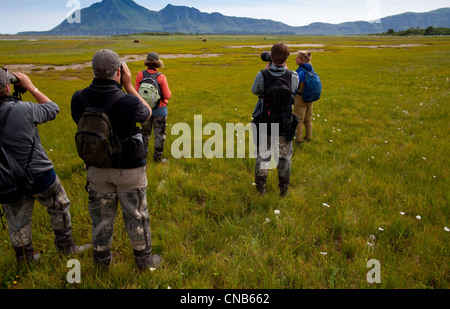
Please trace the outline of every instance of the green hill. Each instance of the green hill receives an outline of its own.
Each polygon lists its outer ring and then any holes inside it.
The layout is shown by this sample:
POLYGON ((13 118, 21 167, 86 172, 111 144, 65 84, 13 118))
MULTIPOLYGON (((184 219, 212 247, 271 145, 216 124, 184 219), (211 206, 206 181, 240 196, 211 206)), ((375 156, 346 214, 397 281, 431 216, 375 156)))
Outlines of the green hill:
POLYGON ((226 16, 219 13, 205 13, 191 7, 168 5, 159 12, 149 10, 137 4, 131 0, 104 0, 80 11, 81 23, 70 23, 66 20, 52 30, 44 32, 23 32, 18 34, 75 35, 114 35, 151 32, 230 34, 272 34, 305 35, 350 35, 380 33, 385 32, 389 29, 399 31, 417 27, 421 28, 434 27, 450 27, 450 8, 445 8, 425 13, 407 13, 383 18, 378 22, 357 21, 338 24, 320 23, 313 23, 307 26, 299 27, 293 27, 282 23, 269 20, 226 16))

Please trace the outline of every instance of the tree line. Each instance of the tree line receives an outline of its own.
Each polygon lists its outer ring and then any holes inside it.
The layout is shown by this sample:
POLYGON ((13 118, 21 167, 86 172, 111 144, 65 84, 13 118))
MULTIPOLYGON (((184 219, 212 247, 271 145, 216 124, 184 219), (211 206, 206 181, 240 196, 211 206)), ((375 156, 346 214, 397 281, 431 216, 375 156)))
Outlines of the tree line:
POLYGON ((381 33, 381 35, 402 36, 419 35, 450 35, 450 28, 442 27, 436 27, 430 26, 425 29, 422 29, 418 27, 415 28, 413 27, 406 30, 400 31, 395 31, 395 30, 391 28, 389 29, 385 32, 381 33))

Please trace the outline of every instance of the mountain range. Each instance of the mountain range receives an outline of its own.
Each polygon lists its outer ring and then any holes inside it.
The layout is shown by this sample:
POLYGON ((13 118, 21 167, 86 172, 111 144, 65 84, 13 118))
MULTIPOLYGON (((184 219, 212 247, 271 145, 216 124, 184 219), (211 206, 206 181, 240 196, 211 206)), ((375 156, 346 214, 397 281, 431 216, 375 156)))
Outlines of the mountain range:
POLYGON ((389 28, 399 32, 413 27, 426 28, 430 26, 437 27, 450 27, 450 8, 444 8, 424 13, 406 13, 382 18, 377 22, 358 21, 337 24, 321 23, 313 23, 307 26, 294 27, 278 22, 270 20, 226 16, 219 13, 205 13, 191 7, 168 5, 160 11, 152 11, 135 3, 131 0, 104 0, 81 10, 80 14, 81 18, 81 23, 69 23, 67 19, 50 31, 38 32, 22 32, 17 34, 24 35, 115 35, 149 32, 191 33, 198 34, 257 34, 266 35, 270 34, 297 35, 349 35, 368 34, 386 32, 389 28))

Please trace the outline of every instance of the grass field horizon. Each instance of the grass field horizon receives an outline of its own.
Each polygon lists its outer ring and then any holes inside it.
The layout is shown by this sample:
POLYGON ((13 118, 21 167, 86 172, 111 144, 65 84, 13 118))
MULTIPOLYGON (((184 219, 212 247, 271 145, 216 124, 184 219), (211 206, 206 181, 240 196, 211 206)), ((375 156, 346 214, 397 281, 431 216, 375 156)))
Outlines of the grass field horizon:
MULTIPOLYGON (((53 235, 45 208, 37 203, 33 215, 33 246, 42 255, 39 264, 18 270, 7 230, 0 231, 0 289, 319 289, 449 289, 449 151, 450 37, 409 37, 221 36, 194 35, 190 36, 135 36, 70 38, 38 37, 36 41, 21 37, 16 40, 0 39, 0 64, 4 67, 24 68, 36 86, 58 104, 61 111, 56 120, 39 126, 41 140, 71 200, 72 222, 76 244, 90 243, 91 223, 87 209, 86 170, 76 151, 74 140, 76 129, 70 115, 70 101, 74 92, 90 85, 93 70, 87 65, 96 51, 108 47, 126 59, 134 77, 145 68, 139 57, 153 51, 172 57, 163 58, 166 67, 160 70, 167 77, 173 96, 170 101, 165 156, 169 162, 158 165, 151 161, 153 138, 149 148, 147 196, 154 252, 162 256, 164 262, 157 270, 141 273, 137 271, 120 211, 117 216, 113 242, 114 262, 107 272, 99 272, 93 264, 91 252, 75 257, 58 257, 53 241, 53 235), (194 131, 194 116, 202 115, 203 124, 218 123, 225 130, 227 123, 249 124, 257 98, 250 92, 255 76, 265 65, 259 58, 260 53, 279 40, 291 45, 291 53, 302 49, 313 50, 312 62, 324 85, 322 98, 315 104, 313 142, 295 146, 289 197, 279 198, 276 169, 269 172, 267 195, 259 197, 254 186, 254 159, 248 158, 172 158, 171 146, 178 137, 170 131, 177 123, 187 123, 194 131), (69 284, 66 279, 68 271, 66 264, 70 258, 77 258, 81 264, 81 284, 69 284), (367 282, 369 260, 379 260, 381 268, 380 284, 367 282)), ((295 55, 288 58, 288 68, 296 70, 295 55)), ((28 92, 23 99, 35 101, 28 92)), ((203 135, 203 144, 212 136, 203 135)))

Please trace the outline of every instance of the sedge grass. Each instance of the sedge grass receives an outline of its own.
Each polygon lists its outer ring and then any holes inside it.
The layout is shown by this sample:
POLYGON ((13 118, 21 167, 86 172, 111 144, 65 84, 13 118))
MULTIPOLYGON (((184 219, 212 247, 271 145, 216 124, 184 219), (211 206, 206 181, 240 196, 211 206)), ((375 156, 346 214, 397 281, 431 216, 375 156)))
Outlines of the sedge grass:
MULTIPOLYGON (((63 65, 88 62, 96 50, 107 47, 116 50, 122 55, 146 54, 151 49, 163 54, 221 54, 213 58, 182 58, 164 59, 166 67, 160 71, 167 76, 173 95, 169 106, 168 135, 164 156, 170 159, 166 165, 157 165, 149 160, 147 197, 150 215, 154 252, 163 255, 164 263, 154 272, 136 273, 131 249, 119 212, 113 241, 114 263, 108 272, 97 272, 89 253, 79 257, 82 267, 82 284, 71 285, 66 282, 66 259, 57 257, 51 230, 45 210, 37 203, 33 217, 33 238, 35 249, 41 253, 41 264, 17 271, 6 231, 0 232, 0 287, 5 289, 50 288, 138 289, 143 288, 174 289, 270 288, 279 289, 318 288, 449 288, 449 232, 444 228, 449 226, 448 114, 450 42, 448 38, 316 37, 207 36, 205 43, 197 36, 143 37, 140 44, 132 44, 130 37, 53 40, 46 38, 39 42, 17 41, 0 41, 2 64, 63 65), (249 91, 257 72, 263 67, 258 54, 267 48, 229 48, 238 45, 269 45, 282 40, 289 43, 324 44, 324 52, 313 53, 313 65, 320 75, 324 86, 323 98, 315 104, 313 142, 296 146, 292 166, 292 182, 289 197, 281 199, 278 192, 276 170, 269 173, 267 195, 259 198, 253 185, 254 159, 173 159, 170 152, 172 143, 179 137, 171 134, 173 125, 183 122, 193 128, 194 115, 202 115, 203 124, 212 123, 249 123, 256 99, 249 91), (369 284, 366 279, 369 259, 378 259, 381 264, 381 284, 369 284), (421 46, 395 48, 365 48, 361 45, 416 44, 421 46)), ((55 121, 40 126, 41 139, 72 202, 71 213, 76 243, 90 242, 90 220, 87 210, 84 167, 77 155, 74 143, 75 126, 70 115, 70 99, 74 92, 89 85, 92 78, 91 68, 78 71, 37 71, 29 74, 36 85, 60 106, 61 112, 55 121)), ((134 76, 145 67, 140 61, 130 61, 129 66, 134 76)), ((295 69, 294 56, 287 62, 291 69, 295 69)), ((211 136, 202 136, 204 142, 211 136)))

